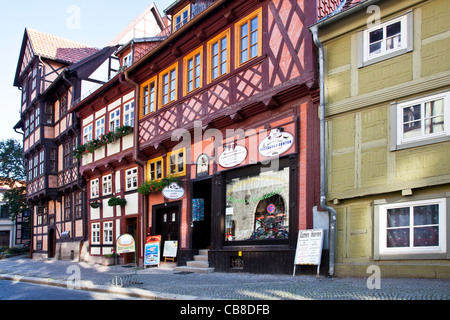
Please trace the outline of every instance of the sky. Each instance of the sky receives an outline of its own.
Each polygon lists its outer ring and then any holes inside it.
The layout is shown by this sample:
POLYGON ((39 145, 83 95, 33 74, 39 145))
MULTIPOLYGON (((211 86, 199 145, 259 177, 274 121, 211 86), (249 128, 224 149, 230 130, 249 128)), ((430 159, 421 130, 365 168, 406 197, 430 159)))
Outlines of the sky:
POLYGON ((20 120, 20 91, 13 84, 25 29, 29 28, 58 36, 98 48, 104 47, 154 1, 162 17, 164 14, 164 10, 176 0, 152 0, 148 1, 136 0, 61 0, 57 1, 43 0, 23 0, 21 1, 5 1, 0 12, 0 34, 1 44, 0 57, 3 62, 0 72, 0 141, 12 138, 17 139, 22 142, 23 136, 14 132, 13 126, 20 120))

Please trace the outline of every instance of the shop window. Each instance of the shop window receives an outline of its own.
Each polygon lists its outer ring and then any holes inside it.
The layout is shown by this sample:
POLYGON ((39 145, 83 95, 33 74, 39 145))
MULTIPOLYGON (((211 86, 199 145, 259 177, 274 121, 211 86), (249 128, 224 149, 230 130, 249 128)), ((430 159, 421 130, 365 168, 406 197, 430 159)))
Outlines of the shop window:
POLYGON ((447 229, 446 225, 447 205, 447 200, 444 198, 395 204, 379 205, 379 254, 400 256, 403 254, 411 256, 413 254, 446 253, 446 240, 447 229))
POLYGON ((251 176, 246 176, 232 179, 227 181, 226 188, 225 236, 227 242, 239 241, 284 240, 289 239, 289 168, 287 167, 278 171, 270 171, 251 176))
POLYGON ((236 42, 237 53, 236 59, 238 66, 239 66, 252 59, 262 54, 262 10, 260 9, 255 12, 240 21, 236 25, 236 33, 237 37, 236 42))
POLYGON ((182 176, 186 174, 186 149, 184 148, 168 153, 167 160, 168 158, 168 163, 167 174, 170 176, 182 176))
POLYGON ((141 118, 155 111, 156 111, 156 95, 157 81, 157 77, 154 77, 145 83, 141 87, 141 112, 140 114, 141 118))
POLYGON ((208 82, 210 82, 221 76, 222 76, 230 71, 230 30, 228 29, 210 41, 209 41, 207 46, 208 56, 208 82))
POLYGON ((151 181, 159 180, 163 178, 163 158, 161 157, 156 159, 155 159, 148 162, 148 180, 151 181))
POLYGON ((202 52, 204 47, 200 47, 200 48, 184 58, 184 77, 185 75, 184 84, 184 94, 187 94, 201 87, 202 83, 202 77, 203 71, 202 64, 203 56, 202 52))

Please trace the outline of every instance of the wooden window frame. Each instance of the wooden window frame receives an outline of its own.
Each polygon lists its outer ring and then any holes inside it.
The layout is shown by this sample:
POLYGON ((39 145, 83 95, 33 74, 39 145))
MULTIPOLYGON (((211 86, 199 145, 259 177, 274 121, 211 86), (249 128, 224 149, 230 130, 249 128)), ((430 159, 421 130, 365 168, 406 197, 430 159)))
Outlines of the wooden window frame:
POLYGON ((113 244, 114 240, 113 234, 114 229, 114 225, 113 221, 104 221, 103 224, 103 244, 113 244))
POLYGON ((122 122, 124 126, 127 125, 133 127, 134 127, 134 120, 135 104, 134 100, 131 100, 131 101, 124 103, 123 113, 123 117, 122 122), (126 116, 129 116, 129 120, 127 122, 126 120, 126 116), (126 109, 128 105, 130 109, 126 110, 126 109))
POLYGON ((136 190, 138 187, 138 183, 139 171, 137 167, 133 167, 135 168, 132 168, 125 170, 125 191, 129 191, 136 190), (129 179, 131 179, 131 186, 129 186, 129 179), (136 172, 134 175, 133 171, 136 170, 136 172), (135 177, 135 182, 134 180, 135 177))
POLYGON ((100 179, 98 178, 90 181, 90 198, 96 198, 100 197, 100 179), (95 190, 96 192, 93 191, 95 190))
POLYGON ((157 181, 164 178, 164 161, 163 157, 159 157, 148 161, 147 165, 147 169, 148 175, 147 177, 148 181, 157 181), (161 162, 161 178, 156 178, 156 171, 155 174, 155 179, 151 179, 151 165, 154 164, 155 164, 155 171, 156 169, 156 164, 159 162, 161 162))
POLYGON ((173 32, 177 31, 191 20, 191 9, 190 5, 187 5, 176 14, 174 15, 172 20, 173 22, 173 32), (176 21, 178 17, 182 16, 187 10, 187 21, 185 22, 184 23, 182 17, 179 25, 177 25, 176 21))
POLYGON ((103 135, 106 133, 106 118, 104 115, 103 117, 96 119, 95 120, 95 138, 98 139, 103 135), (101 131, 99 134, 98 130, 102 130, 101 131), (100 121, 100 125, 98 124, 100 121), (103 120, 103 124, 102 122, 103 120))
POLYGON ((207 68, 208 72, 207 73, 207 79, 208 83, 209 83, 229 73, 231 68, 231 30, 227 29, 212 39, 207 43, 207 54, 208 60, 207 58, 208 63, 207 68), (224 50, 221 46, 221 42, 223 38, 227 38, 227 55, 226 53, 227 59, 226 61, 227 65, 227 69, 225 73, 221 73, 221 66, 224 62, 221 58, 221 52, 224 50), (218 76, 215 78, 213 78, 213 47, 217 42, 219 46, 218 61, 218 76))
POLYGON ((109 113, 109 130, 110 132, 114 132, 116 129, 120 127, 121 121, 121 109, 122 108, 118 107, 117 108, 110 112, 109 113))
POLYGON ((101 226, 100 222, 96 222, 91 224, 91 244, 98 245, 101 243, 101 226), (95 225, 95 229, 94 227, 95 225))
POLYGON ((94 125, 95 124, 91 123, 90 124, 83 127, 83 143, 85 144, 93 140, 93 129, 94 125), (88 131, 85 130, 88 129, 88 131))
POLYGON ((185 95, 199 89, 203 86, 203 45, 192 52, 183 59, 183 71, 184 75, 183 88, 184 95, 185 95), (193 68, 192 70, 193 74, 193 78, 191 81, 189 78, 189 71, 192 69, 189 69, 189 61, 192 60, 193 64, 193 68), (195 71, 197 67, 195 60, 198 55, 200 56, 199 61, 200 61, 199 65, 199 70, 198 75, 195 71), (192 90, 189 90, 189 82, 192 81, 193 85, 192 90), (197 77, 199 80, 199 86, 196 88, 195 84, 197 77))
POLYGON ((141 91, 140 106, 139 110, 140 114, 140 119, 156 111, 157 111, 158 107, 157 101, 158 91, 158 76, 154 76, 143 84, 140 89, 141 91), (153 82, 154 84, 154 97, 153 106, 154 110, 150 112, 149 106, 150 108, 150 86, 153 82), (148 97, 148 104, 144 105, 144 91, 147 87, 149 93, 148 97), (144 113, 144 108, 147 107, 148 111, 147 113, 144 113))
POLYGON ((176 62, 169 67, 167 68, 159 74, 159 88, 158 86, 159 92, 159 108, 161 108, 173 102, 177 101, 178 97, 178 62, 176 62), (169 75, 168 82, 168 100, 165 104, 164 102, 164 96, 163 87, 166 85, 163 81, 165 75, 169 75), (170 75, 173 70, 175 70, 175 79, 171 79, 170 75), (174 91, 175 98, 172 100, 170 100, 170 93, 174 91), (173 89, 171 86, 172 81, 173 82, 175 87, 173 89))
POLYGON ((186 175, 186 158, 187 160, 186 152, 186 148, 181 148, 168 153, 167 156, 167 176, 173 176, 177 177, 178 176, 182 176, 186 175), (173 155, 177 155, 176 161, 177 159, 176 165, 177 169, 175 173, 171 173, 171 158, 173 155), (183 153, 183 171, 179 171, 178 168, 178 157, 180 153, 183 153))
POLYGON ((262 37, 263 32, 262 27, 262 8, 260 8, 255 11, 239 21, 235 25, 235 45, 236 51, 235 50, 236 57, 235 55, 236 61, 236 68, 262 55, 263 40, 262 37), (257 55, 253 57, 250 57, 251 43, 250 28, 248 28, 248 38, 247 42, 248 48, 247 47, 248 52, 248 56, 246 61, 241 62, 241 27, 246 24, 250 27, 250 22, 257 17, 258 19, 258 28, 257 33, 258 31, 257 39, 258 37, 257 45, 258 43, 257 51, 257 55))
POLYGON ((109 175, 102 176, 102 195, 104 196, 108 195, 112 195, 112 189, 113 191, 112 182, 112 174, 107 174, 109 175))

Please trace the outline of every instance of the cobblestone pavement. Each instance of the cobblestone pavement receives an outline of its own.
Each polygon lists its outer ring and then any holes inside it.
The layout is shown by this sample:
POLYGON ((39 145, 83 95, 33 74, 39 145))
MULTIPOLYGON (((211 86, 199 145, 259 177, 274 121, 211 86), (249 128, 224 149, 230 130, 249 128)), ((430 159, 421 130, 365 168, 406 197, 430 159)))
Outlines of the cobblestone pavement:
POLYGON ((288 275, 259 275, 235 273, 213 273, 207 274, 179 273, 168 267, 139 269, 137 273, 142 284, 112 291, 112 280, 115 275, 123 276, 134 273, 133 267, 115 266, 108 267, 97 265, 67 261, 45 260, 32 260, 22 257, 17 257, 12 259, 0 260, 0 280, 5 279, 49 284, 58 286, 77 285, 76 279, 80 278, 82 284, 81 289, 120 293, 155 299, 188 300, 342 300, 450 300, 450 279, 412 279, 380 278, 380 289, 368 289, 366 278, 332 278, 303 275, 293 277, 288 275))

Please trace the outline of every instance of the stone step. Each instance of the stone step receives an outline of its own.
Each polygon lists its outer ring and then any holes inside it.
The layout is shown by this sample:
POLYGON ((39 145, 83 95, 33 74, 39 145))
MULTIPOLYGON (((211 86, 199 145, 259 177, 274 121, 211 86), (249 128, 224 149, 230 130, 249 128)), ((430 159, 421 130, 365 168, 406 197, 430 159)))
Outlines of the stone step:
POLYGON ((208 261, 208 256, 206 255, 195 255, 194 257, 194 261, 208 261))
POLYGON ((175 273, 185 272, 194 273, 212 273, 214 272, 214 268, 195 267, 182 266, 180 267, 176 267, 174 270, 175 273))
POLYGON ((208 256, 208 254, 209 250, 207 249, 200 249, 198 255, 204 255, 208 256))
POLYGON ((207 261, 189 261, 186 263, 188 267, 192 267, 207 268, 209 267, 209 262, 207 261))

